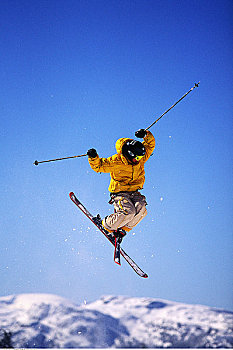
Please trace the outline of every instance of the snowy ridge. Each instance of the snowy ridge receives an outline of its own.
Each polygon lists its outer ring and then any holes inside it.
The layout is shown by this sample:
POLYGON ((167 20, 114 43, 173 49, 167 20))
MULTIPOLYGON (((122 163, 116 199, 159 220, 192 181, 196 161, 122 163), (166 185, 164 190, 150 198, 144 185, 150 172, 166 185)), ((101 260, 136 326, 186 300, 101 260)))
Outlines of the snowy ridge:
POLYGON ((122 347, 179 348, 231 348, 233 344, 233 312, 223 310, 200 305, 190 305, 152 298, 134 298, 119 296, 105 296, 94 302, 86 305, 78 306, 64 298, 48 294, 23 294, 9 296, 0 298, 0 328, 12 333, 12 343, 14 347, 35 348, 118 348, 122 347))
POLYGON ((87 306, 99 310, 101 309, 111 316, 119 318, 123 324, 127 325, 131 338, 137 341, 136 345, 150 347, 176 347, 180 348, 187 347, 232 347, 233 343, 233 312, 226 311, 199 305, 190 305, 157 299, 147 298, 129 298, 121 296, 117 297, 110 297, 103 297, 99 300, 87 306))

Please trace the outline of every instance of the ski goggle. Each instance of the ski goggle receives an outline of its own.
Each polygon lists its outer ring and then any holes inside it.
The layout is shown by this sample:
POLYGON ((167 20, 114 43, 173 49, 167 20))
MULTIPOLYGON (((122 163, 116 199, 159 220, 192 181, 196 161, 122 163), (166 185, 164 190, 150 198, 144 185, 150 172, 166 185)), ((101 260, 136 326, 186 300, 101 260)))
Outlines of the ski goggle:
POLYGON ((136 156, 132 159, 133 163, 137 163, 136 164, 144 157, 142 156, 136 156))
POLYGON ((128 150, 128 154, 129 154, 133 162, 138 162, 143 158, 144 154, 140 156, 141 155, 135 155, 132 151, 128 150))
POLYGON ((136 159, 138 161, 140 161, 143 157, 144 155, 140 156, 137 156, 133 158, 136 159))

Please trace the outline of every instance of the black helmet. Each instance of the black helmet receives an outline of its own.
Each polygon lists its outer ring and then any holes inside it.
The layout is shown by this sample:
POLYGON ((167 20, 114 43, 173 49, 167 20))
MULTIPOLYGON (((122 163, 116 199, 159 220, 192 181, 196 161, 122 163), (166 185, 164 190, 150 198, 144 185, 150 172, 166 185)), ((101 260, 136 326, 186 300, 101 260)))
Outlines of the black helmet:
POLYGON ((123 146, 122 148, 122 152, 124 156, 132 162, 137 163, 140 159, 142 157, 145 155, 145 148, 141 142, 136 140, 128 140, 123 146))

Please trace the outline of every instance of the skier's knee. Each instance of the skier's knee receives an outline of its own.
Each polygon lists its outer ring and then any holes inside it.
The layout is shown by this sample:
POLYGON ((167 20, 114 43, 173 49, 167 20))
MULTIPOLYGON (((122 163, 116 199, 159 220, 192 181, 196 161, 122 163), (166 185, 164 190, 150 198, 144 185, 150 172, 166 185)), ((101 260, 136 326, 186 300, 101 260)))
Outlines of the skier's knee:
POLYGON ((105 228, 110 231, 114 231, 121 227, 125 225, 133 219, 135 215, 133 214, 135 213, 126 214, 125 212, 124 215, 121 211, 121 213, 117 212, 119 213, 112 214, 104 218, 102 223, 105 228))
POLYGON ((141 217, 145 217, 147 214, 147 210, 146 206, 143 206, 140 212, 140 214, 143 216, 141 217))
POLYGON ((127 231, 129 231, 135 227, 147 214, 147 211, 146 206, 142 206, 142 207, 138 213, 138 214, 133 217, 131 221, 130 221, 122 228, 125 229, 127 231))

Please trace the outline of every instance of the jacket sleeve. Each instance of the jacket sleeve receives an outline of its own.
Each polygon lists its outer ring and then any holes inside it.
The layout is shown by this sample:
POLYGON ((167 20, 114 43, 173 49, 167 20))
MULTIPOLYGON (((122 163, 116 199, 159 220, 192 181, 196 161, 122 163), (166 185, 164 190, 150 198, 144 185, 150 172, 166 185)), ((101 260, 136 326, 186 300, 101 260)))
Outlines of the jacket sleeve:
POLYGON ((146 150, 146 153, 144 158, 144 162, 146 162, 147 161, 154 150, 155 148, 155 139, 153 135, 150 131, 147 131, 147 134, 144 139, 143 144, 146 150))
POLYGON ((88 158, 89 163, 91 167, 95 172, 100 173, 98 172, 108 173, 112 172, 113 168, 113 164, 114 162, 113 157, 105 158, 100 158, 97 154, 97 157, 93 158, 88 158))

